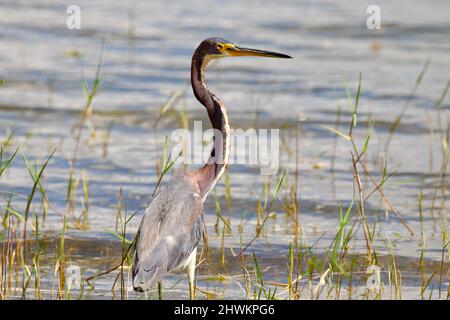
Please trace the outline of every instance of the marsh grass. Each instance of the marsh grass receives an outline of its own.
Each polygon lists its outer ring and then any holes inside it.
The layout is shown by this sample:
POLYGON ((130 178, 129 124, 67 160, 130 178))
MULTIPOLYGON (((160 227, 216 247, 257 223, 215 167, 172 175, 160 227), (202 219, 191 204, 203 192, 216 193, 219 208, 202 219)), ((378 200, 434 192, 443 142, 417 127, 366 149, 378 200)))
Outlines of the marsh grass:
MULTIPOLYGON (((424 180, 417 195, 418 237, 412 226, 390 202, 389 197, 396 194, 384 189, 396 174, 389 169, 389 146, 428 68, 428 61, 422 69, 400 113, 391 123, 383 152, 382 161, 374 165, 368 155, 372 151, 372 142, 376 123, 369 116, 363 137, 355 132, 361 133, 360 100, 363 90, 362 74, 353 93, 347 86, 348 106, 337 106, 335 126, 323 126, 334 138, 327 152, 330 156, 330 179, 333 195, 339 187, 335 180, 336 158, 346 156, 338 152, 338 146, 346 146, 353 189, 346 203, 338 203, 333 213, 336 220, 335 229, 325 232, 332 237, 327 239, 324 234, 311 243, 302 221, 303 205, 299 186, 302 182, 301 158, 302 124, 300 120, 284 129, 283 148, 290 164, 284 167, 278 176, 259 178, 261 189, 255 192, 255 198, 243 209, 236 210, 233 195, 235 188, 232 171, 225 175, 222 186, 213 192, 210 203, 215 216, 213 236, 206 235, 198 264, 199 280, 197 291, 201 298, 215 298, 223 296, 229 283, 238 283, 246 299, 386 299, 401 299, 405 297, 403 288, 410 270, 402 270, 402 257, 396 256, 396 242, 381 232, 376 219, 368 211, 368 202, 377 196, 380 200, 380 212, 385 212, 387 219, 391 214, 404 226, 406 234, 396 236, 417 240, 418 255, 415 270, 421 283, 417 299, 448 299, 450 294, 448 283, 449 258, 448 217, 446 203, 448 180, 447 176, 449 157, 450 123, 441 108, 448 93, 450 80, 435 104, 438 130, 431 135, 430 142, 438 138, 442 156, 439 168, 430 165, 429 171, 437 175, 431 187, 431 195, 424 192, 424 180), (257 250, 259 245, 270 241, 277 219, 285 219, 286 253, 272 253, 279 261, 275 265, 257 250), (429 237, 424 230, 425 219, 431 219, 436 225, 436 237, 440 239, 440 261, 432 264, 427 257, 426 242, 429 237), (380 286, 372 290, 364 284, 371 278, 380 286), (365 246, 363 250, 354 248, 361 235, 365 246), (231 238, 238 247, 231 247, 226 244, 231 238), (210 249, 208 241, 214 241, 218 248, 210 249), (247 223, 253 217, 256 223, 254 227, 247 223), (209 289, 211 283, 224 289, 209 289), (351 110, 349 119, 345 117, 345 110, 351 110), (296 140, 294 146, 288 142, 292 137, 296 140), (381 272, 373 271, 378 266, 381 272)), ((89 130, 90 139, 97 137, 92 122, 93 102, 101 87, 100 73, 101 57, 93 85, 82 84, 86 99, 74 137, 75 146, 70 162, 66 195, 66 214, 61 215, 61 227, 55 247, 47 249, 45 223, 49 210, 53 212, 44 179, 48 164, 55 153, 55 149, 44 161, 30 160, 25 156, 24 145, 15 146, 14 130, 8 131, 0 146, 0 181, 16 161, 22 160, 30 178, 29 192, 23 196, 24 205, 16 204, 17 195, 9 195, 0 209, 1 228, 0 233, 0 299, 8 299, 16 297, 42 299, 47 297, 59 299, 83 298, 95 289, 97 277, 111 275, 111 296, 126 299, 133 298, 128 288, 134 241, 129 232, 129 225, 137 212, 129 213, 127 201, 121 188, 117 192, 114 229, 106 231, 120 244, 114 265, 93 275, 84 274, 83 279, 88 286, 85 291, 83 284, 74 296, 66 282, 66 271, 71 258, 66 245, 67 231, 73 228, 83 231, 89 229, 90 198, 90 178, 88 168, 77 168, 76 164, 80 147, 90 142, 82 139, 84 127, 89 130), (50 293, 47 294, 46 277, 51 277, 50 293), (50 268, 50 276, 44 270, 50 268)), ((190 119, 184 110, 175 110, 175 105, 183 99, 186 87, 174 92, 160 108, 157 123, 163 119, 175 117, 182 127, 188 128, 190 119)), ((180 156, 169 154, 168 136, 165 136, 160 149, 161 159, 155 165, 157 174, 153 196, 180 156)), ((145 297, 151 299, 164 298, 167 291, 176 290, 180 280, 170 287, 160 286, 145 297)), ((103 138, 103 157, 108 158, 111 126, 103 138)))
POLYGON ((411 102, 415 95, 417 90, 420 86, 424 77, 425 76, 431 62, 431 60, 427 59, 416 79, 416 80, 410 94, 409 95, 403 105, 400 112, 392 123, 389 128, 389 133, 386 140, 384 147, 384 153, 386 154, 388 153, 390 144, 396 131, 408 109, 411 103, 411 102))

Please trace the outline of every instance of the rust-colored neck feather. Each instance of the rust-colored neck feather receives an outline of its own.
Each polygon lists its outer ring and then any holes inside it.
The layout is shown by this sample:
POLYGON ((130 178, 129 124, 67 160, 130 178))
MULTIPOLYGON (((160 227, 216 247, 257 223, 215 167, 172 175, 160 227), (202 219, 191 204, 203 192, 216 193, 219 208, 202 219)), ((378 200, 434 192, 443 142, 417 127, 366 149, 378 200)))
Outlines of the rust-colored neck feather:
POLYGON ((189 176, 197 186, 200 193, 206 197, 209 192, 214 186, 223 174, 226 165, 228 161, 229 147, 229 128, 228 119, 225 108, 219 99, 207 89, 205 77, 205 69, 211 58, 198 47, 192 58, 191 75, 191 82, 194 94, 200 103, 205 106, 212 125, 216 132, 214 138, 211 153, 208 162, 201 168, 190 173, 189 176))

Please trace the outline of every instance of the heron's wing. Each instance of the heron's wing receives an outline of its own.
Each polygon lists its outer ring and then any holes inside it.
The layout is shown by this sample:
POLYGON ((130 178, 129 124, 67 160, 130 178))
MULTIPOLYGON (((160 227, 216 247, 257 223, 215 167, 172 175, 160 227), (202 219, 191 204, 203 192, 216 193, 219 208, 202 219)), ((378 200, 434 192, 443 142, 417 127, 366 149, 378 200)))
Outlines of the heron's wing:
POLYGON ((136 287, 151 288, 167 272, 178 266, 183 260, 187 258, 198 243, 201 237, 203 229, 203 205, 200 196, 187 184, 182 181, 170 181, 168 186, 163 188, 148 207, 141 223, 136 241, 136 251, 135 262, 133 266, 133 282, 136 287))

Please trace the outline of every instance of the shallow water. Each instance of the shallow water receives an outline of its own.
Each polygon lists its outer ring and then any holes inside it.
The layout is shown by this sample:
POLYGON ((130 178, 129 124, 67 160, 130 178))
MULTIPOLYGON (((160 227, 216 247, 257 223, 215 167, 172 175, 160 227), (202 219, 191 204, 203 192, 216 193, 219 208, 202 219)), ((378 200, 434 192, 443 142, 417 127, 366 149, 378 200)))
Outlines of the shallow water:
MULTIPOLYGON (((203 109, 195 100, 188 85, 191 55, 199 41, 210 36, 219 36, 248 46, 289 53, 293 60, 223 59, 210 68, 208 79, 210 88, 225 102, 233 128, 284 128, 281 134, 292 152, 296 152, 296 124, 300 119, 299 168, 300 223, 303 243, 320 256, 325 255, 337 231, 340 205, 348 206, 353 199, 353 177, 349 143, 323 127, 335 127, 337 106, 342 110, 340 130, 347 131, 352 109, 347 100, 346 85, 355 96, 359 72, 363 75, 357 127, 353 130, 359 144, 363 146, 369 120, 375 120, 367 155, 367 164, 376 179, 380 180, 382 157, 388 160, 388 171, 395 174, 383 188, 386 196, 416 234, 411 235, 391 211, 387 214, 378 193, 365 202, 369 225, 376 224, 375 249, 385 257, 392 248, 403 273, 403 297, 418 298, 417 269, 422 248, 431 273, 438 268, 442 251, 442 220, 449 222, 449 200, 445 192, 450 180, 438 178, 443 156, 439 122, 447 129, 449 104, 448 95, 443 99, 440 120, 435 106, 450 76, 450 33, 448 1, 434 1, 432 6, 422 1, 379 1, 384 29, 372 31, 365 28, 366 10, 371 1, 286 1, 279 3, 224 1, 195 1, 190 4, 161 1, 78 1, 82 11, 82 29, 76 32, 65 27, 67 1, 0 1, 0 77, 7 81, 0 89, 0 138, 14 132, 12 143, 7 149, 7 156, 22 142, 25 156, 41 163, 56 146, 57 151, 46 169, 44 184, 51 205, 43 229, 50 234, 61 229, 61 213, 66 212, 66 197, 74 139, 71 128, 77 124, 85 99, 81 88, 82 78, 92 84, 104 40, 101 74, 102 90, 94 100, 94 124, 98 136, 91 143, 85 127, 76 165, 78 178, 87 171, 89 183, 89 229, 81 231, 71 228, 67 233, 76 253, 69 253, 70 260, 82 266, 83 275, 90 275, 105 269, 104 252, 113 259, 120 260, 120 241, 108 232, 115 229, 117 197, 120 188, 129 213, 139 210, 127 228, 132 239, 157 180, 157 163, 162 158, 164 137, 180 126, 180 119, 175 113, 159 117, 159 109, 175 91, 186 88, 186 93, 172 107, 188 114, 190 129, 194 120, 207 120, 203 109), (390 126, 408 98, 418 75, 428 58, 431 63, 396 132, 386 156, 382 152, 390 126), (423 189, 423 224, 419 221, 418 196, 423 189), (441 184, 434 209, 430 210, 437 184, 441 184), (86 247, 98 248, 86 253, 86 247)), ((223 214, 230 219, 234 232, 242 225, 242 239, 245 244, 254 236, 257 223, 255 205, 257 199, 264 200, 264 184, 268 182, 273 191, 278 177, 261 177, 257 166, 233 165, 228 168, 231 187, 231 208, 227 209, 225 178, 216 187, 223 214)), ((286 282, 286 263, 293 225, 280 202, 276 202, 264 236, 255 241, 250 248, 268 270, 264 275, 272 282, 286 282)), ((215 231, 216 214, 213 200, 210 196, 205 205, 211 256, 199 270, 199 288, 226 298, 245 297, 238 281, 201 280, 224 272, 216 261, 222 246, 221 230, 215 231)), ((33 183, 22 158, 18 156, 0 180, 0 207, 2 212, 11 194, 15 210, 22 212, 33 183)), ((231 250, 240 247, 236 237, 226 232, 224 240, 227 276, 238 277, 243 274, 233 261, 231 250)), ((114 275, 95 281, 96 292, 87 292, 87 297, 109 297, 114 275)), ((281 170, 290 169, 290 181, 295 167, 295 156, 282 144, 280 151, 281 170)), ((364 237, 361 229, 352 243, 352 253, 358 256, 366 252, 364 237)), ((187 283, 183 281, 166 293, 168 297, 187 297, 187 283)), ((80 215, 82 191, 78 190, 76 216, 80 215)), ((176 283, 180 277, 169 275, 167 288, 176 283)), ((34 209, 39 210, 39 201, 35 201, 34 209)))

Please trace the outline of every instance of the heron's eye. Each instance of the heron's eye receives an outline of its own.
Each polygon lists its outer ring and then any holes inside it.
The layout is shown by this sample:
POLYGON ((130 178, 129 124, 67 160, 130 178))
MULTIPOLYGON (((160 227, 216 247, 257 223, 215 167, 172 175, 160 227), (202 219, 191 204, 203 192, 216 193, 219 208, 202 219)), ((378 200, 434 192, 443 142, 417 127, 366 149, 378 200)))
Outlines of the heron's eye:
POLYGON ((219 42, 216 46, 216 47, 218 50, 222 50, 224 46, 220 43, 219 42))

